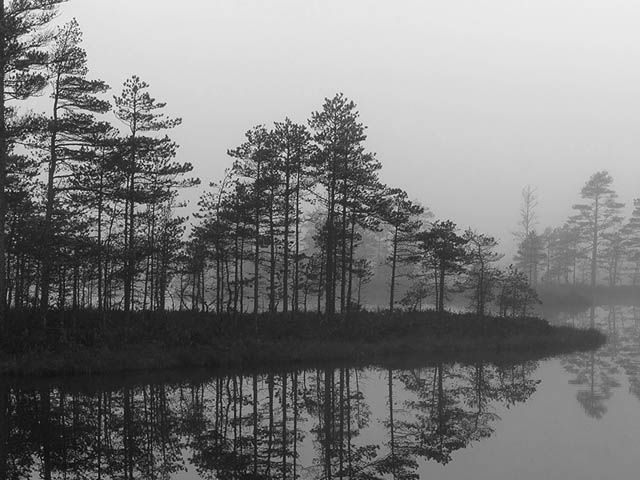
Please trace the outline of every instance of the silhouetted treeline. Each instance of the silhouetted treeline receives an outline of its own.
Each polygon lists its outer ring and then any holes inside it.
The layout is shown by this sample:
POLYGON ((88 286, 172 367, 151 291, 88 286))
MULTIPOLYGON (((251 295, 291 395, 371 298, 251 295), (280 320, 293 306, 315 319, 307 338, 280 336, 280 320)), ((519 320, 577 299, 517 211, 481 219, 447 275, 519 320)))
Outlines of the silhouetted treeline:
POLYGON ((1 9, 5 26, 0 57, 5 63, 3 101, 7 101, 0 131, 0 240, 0 304, 15 309, 163 310, 167 308, 232 313, 319 311, 330 317, 370 306, 417 310, 430 306, 442 312, 451 293, 465 292, 472 310, 481 315, 491 310, 502 315, 525 316, 536 299, 523 274, 513 268, 500 270, 496 239, 469 229, 462 233, 451 220, 437 220, 403 190, 380 182, 381 162, 365 148, 366 131, 354 102, 338 93, 301 125, 287 118, 270 126, 258 125, 247 131, 245 142, 227 152, 233 161, 221 182, 212 184, 200 199, 197 222, 188 226, 186 217, 178 215, 178 190, 200 183, 187 177, 193 166, 177 159, 178 146, 166 133, 182 122, 163 113, 164 103, 153 98, 149 85, 134 74, 109 101, 109 85, 89 75, 80 27, 76 21, 53 28, 50 24, 60 0, 14 0, 1 9), (15 100, 41 96, 45 111, 33 113, 15 100), (367 286, 377 276, 379 285, 374 298, 367 298, 367 286))
POLYGON ((377 274, 386 273, 384 294, 389 302, 379 298, 370 301, 369 306, 417 310, 430 304, 438 311, 444 311, 448 294, 463 292, 470 297, 470 305, 474 312, 483 315, 494 305, 494 311, 502 315, 525 316, 537 299, 524 274, 513 267, 502 269, 496 265, 502 257, 496 250, 498 242, 492 237, 469 229, 462 233, 452 221, 431 220, 431 214, 401 189, 384 185, 379 178, 380 163, 364 147, 366 127, 358 121, 359 114, 354 103, 339 94, 324 102, 322 110, 312 113, 308 126, 294 123, 289 119, 274 123, 272 129, 260 124, 248 131, 244 143, 228 153, 235 161, 222 182, 210 185, 212 189, 200 199, 199 223, 191 233, 185 250, 184 266, 179 276, 178 308, 232 313, 253 311, 292 312, 316 310, 330 316, 336 313, 344 315, 367 306, 361 288, 377 274), (398 295, 400 279, 403 283, 402 296, 398 295), (377 251, 371 252, 374 241, 378 243, 377 251))
POLYGON ((176 159, 177 145, 163 132, 180 124, 180 120, 167 118, 162 112, 165 105, 150 96, 149 85, 136 76, 129 78, 110 104, 107 98, 108 85, 89 76, 80 27, 75 20, 55 28, 50 26, 60 0, 16 0, 2 6, 2 32, 0 57, 8 67, 4 69, 4 112, 0 158, 0 198, 0 231, 4 234, 0 238, 0 304, 14 308, 91 308, 102 309, 163 308, 186 220, 176 215, 178 189, 199 183, 185 176, 193 167, 176 159), (41 95, 49 104, 41 114, 19 108, 15 100, 28 98, 41 95))

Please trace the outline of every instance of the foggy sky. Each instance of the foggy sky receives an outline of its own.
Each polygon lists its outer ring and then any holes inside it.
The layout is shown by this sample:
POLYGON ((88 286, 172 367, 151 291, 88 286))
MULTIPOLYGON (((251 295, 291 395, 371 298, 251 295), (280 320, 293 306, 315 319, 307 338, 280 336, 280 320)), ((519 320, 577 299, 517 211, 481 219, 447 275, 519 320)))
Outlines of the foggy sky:
MULTIPOLYGON (((168 104, 168 113, 183 117, 183 125, 170 134, 180 144, 179 159, 192 162, 204 185, 222 178, 224 169, 232 164, 225 151, 242 143, 244 132, 256 124, 283 120, 286 115, 303 124, 311 112, 320 109, 324 98, 342 92, 357 103, 363 123, 369 126, 367 146, 383 162, 382 181, 405 189, 441 218, 450 218, 462 228, 470 226, 510 242, 517 223, 521 189, 528 183, 539 188, 541 227, 561 224, 578 200, 580 188, 595 170, 609 169, 621 199, 629 204, 640 192, 640 3, 617 0, 491 0, 384 1, 370 0, 72 0, 63 6, 59 23, 75 16, 83 29, 92 76, 106 80, 117 94, 124 79, 135 73, 150 84, 152 95, 168 104)), ((193 206, 201 190, 188 195, 193 206)))

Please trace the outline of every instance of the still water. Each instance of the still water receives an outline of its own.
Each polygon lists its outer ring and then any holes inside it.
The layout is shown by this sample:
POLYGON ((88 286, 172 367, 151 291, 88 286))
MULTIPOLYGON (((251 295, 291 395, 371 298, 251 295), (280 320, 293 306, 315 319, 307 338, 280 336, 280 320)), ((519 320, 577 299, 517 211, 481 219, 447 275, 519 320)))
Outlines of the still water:
POLYGON ((411 479, 415 478, 462 479, 633 479, 640 469, 640 308, 598 307, 576 315, 558 315, 556 322, 583 325, 594 324, 608 333, 611 341, 601 350, 539 361, 493 364, 480 361, 470 364, 441 363, 370 368, 323 368, 300 371, 236 372, 213 377, 201 372, 164 377, 94 378, 81 381, 0 386, 0 479, 234 479, 238 478, 311 479, 411 479))

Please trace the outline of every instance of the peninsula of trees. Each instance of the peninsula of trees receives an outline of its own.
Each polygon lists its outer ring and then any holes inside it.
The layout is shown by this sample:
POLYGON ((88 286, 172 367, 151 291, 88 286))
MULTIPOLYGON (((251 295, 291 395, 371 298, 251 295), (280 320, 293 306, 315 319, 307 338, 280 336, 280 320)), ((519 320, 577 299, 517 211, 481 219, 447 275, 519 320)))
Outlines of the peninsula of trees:
MULTIPOLYGON (((326 100, 301 124, 288 118, 248 129, 243 143, 228 149, 229 163, 223 180, 211 184, 202 196, 192 220, 183 214, 179 192, 201 183, 191 176, 194 167, 180 158, 177 145, 169 135, 182 119, 168 117, 149 84, 132 74, 116 92, 89 73, 79 22, 52 25, 60 0, 12 0, 0 8, 0 52, 3 106, 0 121, 0 327, 6 332, 5 343, 39 331, 45 342, 69 342, 69 329, 81 333, 83 321, 99 328, 76 342, 93 345, 115 315, 126 320, 121 332, 130 341, 130 322, 140 318, 140 313, 173 311, 204 312, 242 322, 251 317, 257 333, 261 314, 294 319, 314 311, 328 324, 347 324, 356 313, 372 309, 415 311, 430 307, 443 315, 452 292, 467 297, 467 305, 478 319, 488 314, 525 319, 538 301, 532 285, 540 258, 532 228, 527 226, 523 240, 522 269, 504 265, 496 239, 472 229, 460 230, 452 220, 439 220, 402 189, 384 184, 380 179, 381 163, 366 147, 367 134, 354 102, 340 93, 326 100), (374 301, 364 299, 366 287, 377 277, 385 292, 374 301), (39 95, 44 111, 34 113, 24 101, 39 95)), ((594 186, 583 195, 595 203, 580 207, 576 225, 593 225, 594 248, 609 230, 615 208, 605 184, 603 193, 594 186)))

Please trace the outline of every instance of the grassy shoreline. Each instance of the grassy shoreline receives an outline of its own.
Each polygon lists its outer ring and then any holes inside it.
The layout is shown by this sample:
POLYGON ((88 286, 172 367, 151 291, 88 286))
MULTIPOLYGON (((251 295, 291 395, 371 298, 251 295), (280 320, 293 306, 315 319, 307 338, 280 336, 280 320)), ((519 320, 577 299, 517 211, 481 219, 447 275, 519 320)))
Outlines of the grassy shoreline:
POLYGON ((605 343, 606 337, 598 331, 550 326, 546 321, 534 318, 519 320, 461 314, 411 313, 357 313, 341 322, 327 322, 315 314, 303 314, 295 317, 280 315, 261 315, 257 320, 251 316, 233 317, 181 312, 154 314, 136 313, 128 316, 115 312, 105 316, 92 312, 54 312, 49 316, 46 329, 41 327, 42 319, 34 314, 13 314, 9 327, 10 333, 0 345, 0 376, 53 376, 187 368, 246 368, 316 364, 320 362, 352 362, 360 364, 372 364, 392 361, 394 357, 445 358, 452 361, 477 356, 498 358, 504 355, 525 355, 534 358, 595 348, 605 343))

